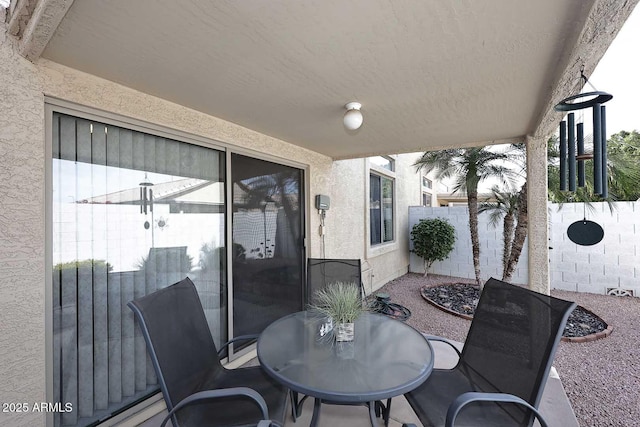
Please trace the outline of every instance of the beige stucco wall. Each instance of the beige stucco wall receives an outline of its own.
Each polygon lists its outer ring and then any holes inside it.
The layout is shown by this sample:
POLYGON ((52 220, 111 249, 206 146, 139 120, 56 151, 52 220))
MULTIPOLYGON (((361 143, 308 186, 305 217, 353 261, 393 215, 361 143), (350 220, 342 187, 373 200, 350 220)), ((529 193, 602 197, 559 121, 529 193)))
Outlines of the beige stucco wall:
MULTIPOLYGON (((43 97, 37 67, 17 55, 15 46, 0 27, 0 402, 31 403, 45 401, 45 328, 44 300, 45 296, 44 279, 45 275, 44 168, 44 110, 43 97)), ((39 413, 5 413, 0 411, 0 426, 41 426, 45 418, 39 413)))
POLYGON ((363 262, 363 281, 367 293, 374 291, 389 281, 408 272, 409 259, 408 222, 408 206, 419 205, 421 201, 421 181, 413 166, 418 154, 401 154, 393 156, 396 172, 390 176, 395 176, 395 238, 393 242, 375 247, 369 246, 368 226, 369 222, 368 207, 369 193, 368 189, 369 169, 367 159, 362 159, 337 161, 333 163, 331 194, 332 200, 331 208, 327 214, 326 229, 326 257, 362 258, 363 262))
MULTIPOLYGON (((333 162, 330 158, 225 121, 69 68, 43 59, 33 64, 18 55, 13 40, 0 28, 0 323, 0 402, 46 402, 46 382, 45 247, 47 228, 45 217, 45 165, 47 161, 45 146, 45 95, 93 108, 196 135, 200 137, 307 165, 310 191, 308 195, 309 255, 315 257, 322 256, 321 238, 318 233, 319 216, 313 208, 313 197, 319 193, 331 195, 333 205, 327 215, 326 256, 338 258, 361 258, 373 274, 374 289, 406 272, 408 263, 407 204, 418 204, 420 200, 419 176, 413 174, 405 186, 403 173, 398 173, 396 215, 396 244, 384 253, 368 253, 366 243, 368 218, 366 214, 368 195, 366 161, 362 159, 333 162)), ((38 413, 0 413, 0 425, 23 426, 45 425, 45 415, 38 413)), ((399 169, 416 156, 397 156, 399 169)))

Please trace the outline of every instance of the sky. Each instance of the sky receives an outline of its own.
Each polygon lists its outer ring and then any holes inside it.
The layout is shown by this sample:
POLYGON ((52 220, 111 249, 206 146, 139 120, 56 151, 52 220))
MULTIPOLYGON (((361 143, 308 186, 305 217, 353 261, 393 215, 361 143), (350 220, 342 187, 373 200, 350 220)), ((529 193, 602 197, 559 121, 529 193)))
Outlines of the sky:
MULTIPOLYGON (((606 103, 607 111, 607 135, 609 136, 622 130, 629 131, 636 130, 640 131, 640 110, 637 105, 640 100, 640 76, 637 72, 640 68, 640 57, 639 53, 640 39, 640 6, 637 6, 623 26, 588 80, 597 90, 607 92, 613 95, 613 99, 606 103)), ((588 83, 583 91, 593 91, 588 83)))

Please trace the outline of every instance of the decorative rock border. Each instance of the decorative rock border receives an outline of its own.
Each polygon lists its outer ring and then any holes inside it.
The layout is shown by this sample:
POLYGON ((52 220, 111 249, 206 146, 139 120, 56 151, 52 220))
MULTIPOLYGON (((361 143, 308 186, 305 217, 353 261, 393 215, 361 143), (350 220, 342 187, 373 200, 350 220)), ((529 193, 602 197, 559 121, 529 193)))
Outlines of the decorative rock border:
MULTIPOLYGON (((430 287, 435 287, 433 286, 426 286, 421 288, 420 292, 422 297, 430 304, 439 309, 447 313, 467 320, 473 320, 473 316, 468 315, 452 310, 437 303, 424 294, 423 289, 430 287)), ((451 286, 456 283, 450 283, 451 286)), ((445 285, 447 284, 442 284, 445 285)))
MULTIPOLYGON (((605 330, 598 332, 597 333, 579 337, 561 337, 561 342, 582 343, 595 341, 609 336, 613 331, 613 327, 603 320, 596 314, 582 306, 579 306, 585 311, 601 320, 606 326, 605 330)), ((440 310, 452 315, 468 320, 473 320, 473 316, 460 313, 443 306, 437 303, 425 295, 423 291, 425 288, 434 286, 426 286, 420 289, 420 294, 427 302, 440 310)))
POLYGON ((582 306, 578 306, 583 310, 596 317, 606 325, 605 330, 596 333, 583 336, 579 337, 562 337, 560 341, 575 343, 579 343, 590 342, 607 337, 613 332, 613 327, 606 322, 601 318, 590 310, 582 306))

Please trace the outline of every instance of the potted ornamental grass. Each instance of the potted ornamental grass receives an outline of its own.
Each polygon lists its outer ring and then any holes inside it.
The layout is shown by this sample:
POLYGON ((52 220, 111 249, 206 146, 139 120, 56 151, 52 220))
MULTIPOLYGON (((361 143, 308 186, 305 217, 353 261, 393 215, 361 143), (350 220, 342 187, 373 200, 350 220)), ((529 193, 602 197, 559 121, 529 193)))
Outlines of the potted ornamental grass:
POLYGON ((335 325, 334 332, 336 341, 353 341, 354 337, 354 322, 366 309, 363 307, 360 288, 356 283, 337 282, 328 285, 328 286, 315 292, 315 303, 311 308, 331 319, 331 323, 335 325))

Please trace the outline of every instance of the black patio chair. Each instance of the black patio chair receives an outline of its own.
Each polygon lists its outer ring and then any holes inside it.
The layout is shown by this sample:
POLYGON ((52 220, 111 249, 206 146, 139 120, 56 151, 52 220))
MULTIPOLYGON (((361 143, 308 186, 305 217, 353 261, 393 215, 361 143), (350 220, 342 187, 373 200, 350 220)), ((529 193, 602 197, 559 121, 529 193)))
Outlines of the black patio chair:
POLYGON ((337 282, 354 283, 359 286, 361 295, 364 299, 364 291, 361 278, 361 263, 360 259, 323 259, 309 258, 307 265, 307 277, 306 300, 306 304, 313 304, 315 292, 326 287, 330 284, 337 282))
POLYGON ((451 345, 459 355, 459 361, 453 369, 435 369, 425 383, 405 396, 424 426, 475 426, 531 426, 536 416, 542 427, 548 426, 538 410, 541 397, 551 366, 557 346, 561 338, 568 316, 575 307, 574 303, 538 293, 491 278, 484 286, 468 335, 461 353, 444 338, 428 336, 430 340, 442 341, 451 345))
POLYGON ((256 426, 283 425, 287 402, 288 390, 265 374, 259 366, 229 370, 223 367, 220 361, 220 354, 230 342, 257 337, 253 336, 238 337, 224 344, 218 352, 212 338, 196 288, 188 277, 179 282, 128 303, 135 314, 142 331, 169 413, 162 423, 162 427, 171 419, 174 427, 201 426, 256 426))

